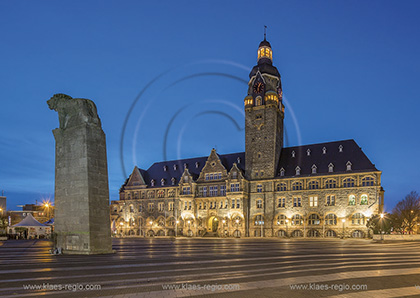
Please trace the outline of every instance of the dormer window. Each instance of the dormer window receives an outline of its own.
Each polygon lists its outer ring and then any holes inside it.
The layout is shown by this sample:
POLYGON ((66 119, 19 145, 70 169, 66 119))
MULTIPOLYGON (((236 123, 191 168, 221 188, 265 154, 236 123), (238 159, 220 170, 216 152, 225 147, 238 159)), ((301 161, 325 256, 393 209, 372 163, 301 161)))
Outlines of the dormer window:
POLYGON ((164 167, 163 165, 163 170, 166 172, 168 169, 169 168, 165 165, 164 167))
POLYGON ((325 153, 326 155, 327 151, 326 146, 325 148, 324 146, 322 150, 324 155, 325 153))
POLYGON ((239 156, 237 159, 237 163, 240 164, 241 160, 241 158, 239 156))
POLYGON ((327 171, 332 172, 333 172, 334 166, 331 162, 328 166, 328 168, 329 170, 327 171))
POLYGON ((316 174, 317 172, 317 167, 314 163, 311 168, 312 170, 312 174, 316 174))
POLYGON ((285 174, 285 170, 286 169, 282 168, 280 170, 280 175, 282 178, 285 174))
POLYGON ((343 152, 343 146, 341 144, 339 147, 339 152, 343 152))
POLYGON ((153 178, 150 183, 152 187, 155 186, 155 181, 153 178))
POLYGON ((165 179, 161 179, 161 186, 164 186, 165 184, 165 179))
POLYGON ((295 156, 295 151, 292 151, 291 155, 293 159, 295 156))
POLYGON ((171 179, 172 186, 173 185, 175 185, 176 180, 173 176, 171 179))
POLYGON ((199 162, 196 162, 195 165, 196 168, 199 168, 199 162))
POLYGON ((184 163, 184 169, 187 169, 188 168, 188 164, 186 163, 184 163))
POLYGON ((349 160, 346 164, 346 169, 347 171, 351 171, 352 169, 352 164, 349 160))
POLYGON ((309 149, 307 149, 307 156, 310 156, 311 150, 309 149))
POLYGON ((301 170, 299 166, 297 166, 295 170, 296 170, 296 176, 301 174, 300 173, 301 170))
POLYGON ((173 168, 176 172, 177 168, 177 165, 175 164, 174 163, 173 168))

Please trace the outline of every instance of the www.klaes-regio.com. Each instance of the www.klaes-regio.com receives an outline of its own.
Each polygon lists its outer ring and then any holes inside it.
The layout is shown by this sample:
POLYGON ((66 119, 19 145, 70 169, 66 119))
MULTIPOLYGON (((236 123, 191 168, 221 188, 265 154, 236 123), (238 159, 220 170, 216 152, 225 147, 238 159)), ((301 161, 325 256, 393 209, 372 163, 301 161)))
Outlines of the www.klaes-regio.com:
POLYGON ((182 283, 180 284, 163 284, 162 287, 163 290, 186 290, 197 291, 201 291, 201 290, 214 292, 217 291, 225 291, 240 290, 240 285, 238 284, 203 284, 205 285, 197 284, 182 283))

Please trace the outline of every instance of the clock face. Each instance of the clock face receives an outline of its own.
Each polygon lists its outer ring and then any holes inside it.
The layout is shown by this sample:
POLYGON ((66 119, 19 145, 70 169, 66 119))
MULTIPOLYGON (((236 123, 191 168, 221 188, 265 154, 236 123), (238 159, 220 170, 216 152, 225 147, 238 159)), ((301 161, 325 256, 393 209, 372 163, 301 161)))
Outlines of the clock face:
POLYGON ((255 84, 254 87, 254 93, 259 94, 263 92, 264 88, 264 87, 263 83, 259 82, 255 84))

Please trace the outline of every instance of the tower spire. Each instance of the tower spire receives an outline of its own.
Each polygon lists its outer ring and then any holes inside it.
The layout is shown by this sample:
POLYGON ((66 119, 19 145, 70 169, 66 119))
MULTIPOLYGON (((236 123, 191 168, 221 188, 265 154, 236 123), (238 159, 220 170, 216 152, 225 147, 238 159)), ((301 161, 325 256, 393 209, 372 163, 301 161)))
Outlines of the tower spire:
POLYGON ((268 26, 264 25, 264 40, 266 40, 266 31, 267 27, 268 26))

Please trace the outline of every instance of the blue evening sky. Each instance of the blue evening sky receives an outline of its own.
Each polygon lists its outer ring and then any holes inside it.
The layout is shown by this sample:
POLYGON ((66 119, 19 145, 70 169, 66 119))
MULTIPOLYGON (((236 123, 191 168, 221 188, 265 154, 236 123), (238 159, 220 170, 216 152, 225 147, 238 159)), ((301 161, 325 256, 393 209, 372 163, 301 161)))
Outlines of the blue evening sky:
POLYGON ((267 37, 273 48, 273 59, 281 74, 286 102, 286 146, 299 145, 353 138, 381 171, 387 212, 411 190, 420 191, 419 84, 420 79, 419 38, 420 34, 419 1, 131 1, 91 1, 0 1, 1 46, 0 87, 0 187, 8 198, 8 209, 17 209, 16 205, 53 198, 55 142, 51 131, 58 126, 58 114, 48 109, 46 102, 55 92, 92 99, 97 105, 107 139, 110 196, 112 200, 118 199, 118 190, 135 165, 146 169, 155 161, 208 155, 214 146, 221 154, 244 151, 244 131, 243 100, 247 91, 248 72, 256 62, 257 47, 263 36, 263 26, 268 25, 267 37))

